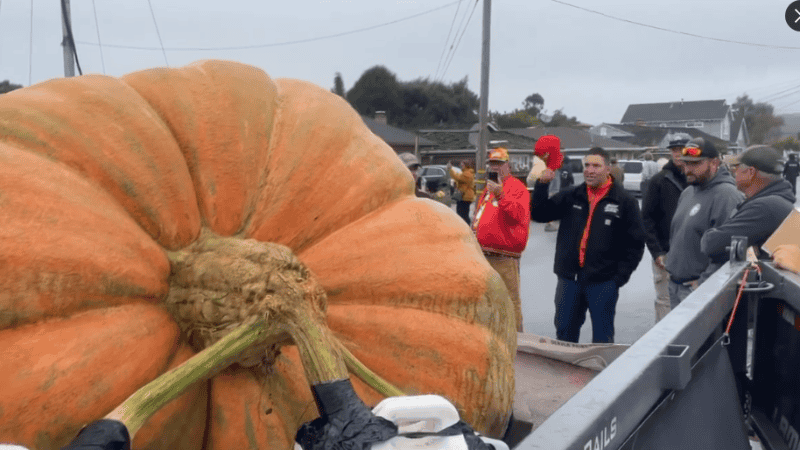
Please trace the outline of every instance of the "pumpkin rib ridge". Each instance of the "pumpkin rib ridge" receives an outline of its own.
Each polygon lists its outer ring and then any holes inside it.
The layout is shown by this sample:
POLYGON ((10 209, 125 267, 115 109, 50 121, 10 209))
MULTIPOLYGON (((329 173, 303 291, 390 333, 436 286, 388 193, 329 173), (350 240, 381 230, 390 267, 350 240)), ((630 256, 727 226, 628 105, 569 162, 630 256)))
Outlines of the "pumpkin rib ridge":
POLYGON ((28 152, 36 153, 73 168, 85 178, 110 194, 153 239, 169 249, 192 239, 190 226, 197 211, 194 199, 190 200, 180 185, 190 175, 170 130, 144 98, 120 79, 101 75, 87 75, 73 79, 54 79, 15 91, 0 104, 0 137, 0 141, 22 147, 28 152))
POLYGON ((227 61, 204 60, 179 68, 150 69, 125 75, 123 79, 145 98, 166 124, 176 141, 189 171, 203 225, 219 236, 241 235, 256 205, 266 157, 276 123, 274 116, 278 85, 260 68, 227 61))

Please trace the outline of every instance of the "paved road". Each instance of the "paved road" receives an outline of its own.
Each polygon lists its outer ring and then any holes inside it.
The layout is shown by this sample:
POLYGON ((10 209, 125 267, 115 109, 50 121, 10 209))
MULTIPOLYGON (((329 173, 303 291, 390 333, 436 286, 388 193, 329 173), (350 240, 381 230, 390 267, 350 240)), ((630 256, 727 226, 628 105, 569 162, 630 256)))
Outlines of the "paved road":
MULTIPOLYGON (((554 298, 557 278, 553 271, 553 261, 557 232, 544 232, 544 224, 532 223, 527 247, 521 258, 521 293, 523 317, 523 327, 525 332, 552 337, 556 337, 553 319, 555 311, 554 298)), ((632 344, 654 325, 654 305, 655 291, 653 286, 649 252, 646 250, 642 261, 632 275, 630 280, 620 291, 615 322, 615 343, 632 344)), ((580 342, 591 342, 591 323, 587 313, 587 320, 581 330, 580 342)))
MULTIPOLYGON (((523 327, 525 332, 552 337, 556 337, 553 323, 554 311, 554 297, 557 278, 553 272, 553 261, 557 232, 544 232, 544 224, 531 223, 529 241, 521 260, 521 291, 523 318, 523 327)), ((630 280, 620 291, 615 320, 615 343, 632 344, 653 326, 655 314, 654 306, 655 292, 652 280, 651 255, 646 248, 643 258, 630 280)), ((581 331, 580 342, 591 342, 591 323, 587 312, 587 319, 581 331)), ((795 206, 800 210, 800 199, 795 206)))

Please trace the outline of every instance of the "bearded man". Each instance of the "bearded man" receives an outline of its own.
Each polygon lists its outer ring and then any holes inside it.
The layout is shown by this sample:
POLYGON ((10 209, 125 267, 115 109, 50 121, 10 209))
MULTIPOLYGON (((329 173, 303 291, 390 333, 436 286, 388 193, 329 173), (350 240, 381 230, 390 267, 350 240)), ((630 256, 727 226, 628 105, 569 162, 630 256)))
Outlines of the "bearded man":
POLYGON ((734 178, 726 168, 721 165, 720 155, 713 143, 702 138, 694 138, 688 142, 682 151, 681 161, 688 186, 681 194, 670 228, 670 247, 666 258, 665 267, 670 276, 669 291, 671 308, 673 309, 723 264, 714 261, 701 251, 701 238, 707 230, 720 226, 730 217, 733 210, 744 200, 744 196, 737 188, 734 178))

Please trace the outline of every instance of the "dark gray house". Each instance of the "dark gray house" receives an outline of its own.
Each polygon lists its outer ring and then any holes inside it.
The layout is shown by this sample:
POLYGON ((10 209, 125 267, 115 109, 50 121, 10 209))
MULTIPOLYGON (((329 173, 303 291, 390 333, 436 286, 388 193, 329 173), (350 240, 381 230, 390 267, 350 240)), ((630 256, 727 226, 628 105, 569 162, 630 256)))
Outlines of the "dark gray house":
POLYGON ((387 124, 386 115, 379 112, 375 118, 371 118, 362 116, 364 123, 372 132, 383 140, 398 153, 408 152, 413 154, 417 150, 431 148, 437 144, 416 134, 387 124))
MULTIPOLYGON (((731 107, 725 100, 681 101, 662 103, 632 104, 628 108, 619 123, 626 125, 637 125, 655 127, 681 127, 698 129, 721 140, 731 142, 734 117, 731 107)), ((737 138, 740 130, 736 130, 737 138)))

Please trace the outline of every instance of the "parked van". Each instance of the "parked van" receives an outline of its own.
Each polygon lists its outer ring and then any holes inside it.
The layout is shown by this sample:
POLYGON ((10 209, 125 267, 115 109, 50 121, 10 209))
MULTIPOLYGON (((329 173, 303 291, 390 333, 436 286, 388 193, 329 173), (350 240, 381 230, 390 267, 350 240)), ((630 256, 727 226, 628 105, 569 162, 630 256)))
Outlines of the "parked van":
POLYGON ((643 165, 643 161, 635 160, 619 160, 618 163, 623 169, 625 174, 623 186, 627 190, 635 195, 640 196, 641 194, 641 186, 643 165))

